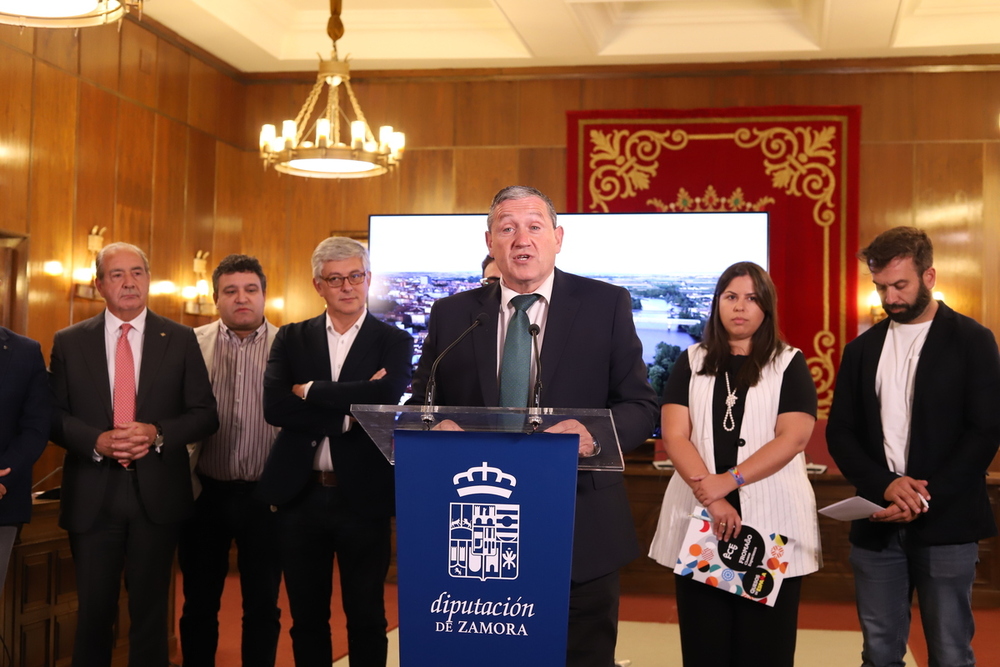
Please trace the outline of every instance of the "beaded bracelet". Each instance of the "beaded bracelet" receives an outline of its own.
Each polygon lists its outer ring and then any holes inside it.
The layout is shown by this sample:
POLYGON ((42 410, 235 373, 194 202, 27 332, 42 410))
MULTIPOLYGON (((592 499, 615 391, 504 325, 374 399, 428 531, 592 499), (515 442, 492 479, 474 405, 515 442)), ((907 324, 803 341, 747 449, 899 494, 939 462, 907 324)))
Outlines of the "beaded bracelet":
POLYGON ((745 479, 736 466, 734 466, 727 471, 731 474, 737 483, 737 486, 740 487, 745 484, 745 479))

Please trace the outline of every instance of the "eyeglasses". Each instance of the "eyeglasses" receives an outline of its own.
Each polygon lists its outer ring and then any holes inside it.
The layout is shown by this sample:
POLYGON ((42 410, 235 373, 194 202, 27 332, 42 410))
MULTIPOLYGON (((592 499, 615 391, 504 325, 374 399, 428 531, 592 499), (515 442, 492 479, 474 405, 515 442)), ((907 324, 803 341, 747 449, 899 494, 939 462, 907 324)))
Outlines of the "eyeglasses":
POLYGON ((482 286, 487 286, 496 283, 500 281, 500 276, 490 276, 482 278, 480 282, 482 286))
POLYGON ((367 272, 355 272, 345 276, 335 276, 322 277, 319 279, 325 281, 333 289, 339 288, 347 281, 352 285, 358 285, 365 281, 368 274, 367 272))

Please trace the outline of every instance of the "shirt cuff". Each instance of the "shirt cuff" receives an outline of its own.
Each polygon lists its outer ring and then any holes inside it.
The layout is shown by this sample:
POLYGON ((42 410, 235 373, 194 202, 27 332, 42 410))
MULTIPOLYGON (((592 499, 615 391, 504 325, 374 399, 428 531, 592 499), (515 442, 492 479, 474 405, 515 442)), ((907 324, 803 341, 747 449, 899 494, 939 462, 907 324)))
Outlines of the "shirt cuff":
POLYGON ((310 389, 313 384, 314 381, 310 381, 303 386, 303 393, 302 400, 306 400, 310 389))

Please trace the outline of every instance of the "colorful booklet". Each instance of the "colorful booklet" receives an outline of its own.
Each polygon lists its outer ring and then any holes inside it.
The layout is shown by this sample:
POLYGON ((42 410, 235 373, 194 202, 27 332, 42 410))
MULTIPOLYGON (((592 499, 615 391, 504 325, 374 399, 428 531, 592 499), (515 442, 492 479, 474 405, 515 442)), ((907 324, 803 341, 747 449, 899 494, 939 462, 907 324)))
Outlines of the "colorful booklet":
POLYGON ((795 545, 792 539, 776 533, 763 533, 743 523, 738 536, 729 541, 718 541, 711 530, 711 518, 706 509, 698 507, 693 514, 674 569, 675 573, 740 596, 770 606, 774 606, 795 545))

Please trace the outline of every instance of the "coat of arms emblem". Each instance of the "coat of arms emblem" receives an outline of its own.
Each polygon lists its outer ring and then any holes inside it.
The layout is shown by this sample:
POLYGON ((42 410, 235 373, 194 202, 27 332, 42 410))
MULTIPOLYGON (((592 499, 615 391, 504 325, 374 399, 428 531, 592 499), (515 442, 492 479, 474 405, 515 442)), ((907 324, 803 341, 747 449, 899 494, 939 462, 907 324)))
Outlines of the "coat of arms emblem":
MULTIPOLYGON (((518 577, 519 504, 480 502, 450 502, 449 541, 449 575, 458 578, 497 579, 512 580, 518 577)), ((454 476, 453 482, 460 497, 483 495, 509 499, 516 484, 516 477, 484 462, 481 466, 475 466, 454 476)))

